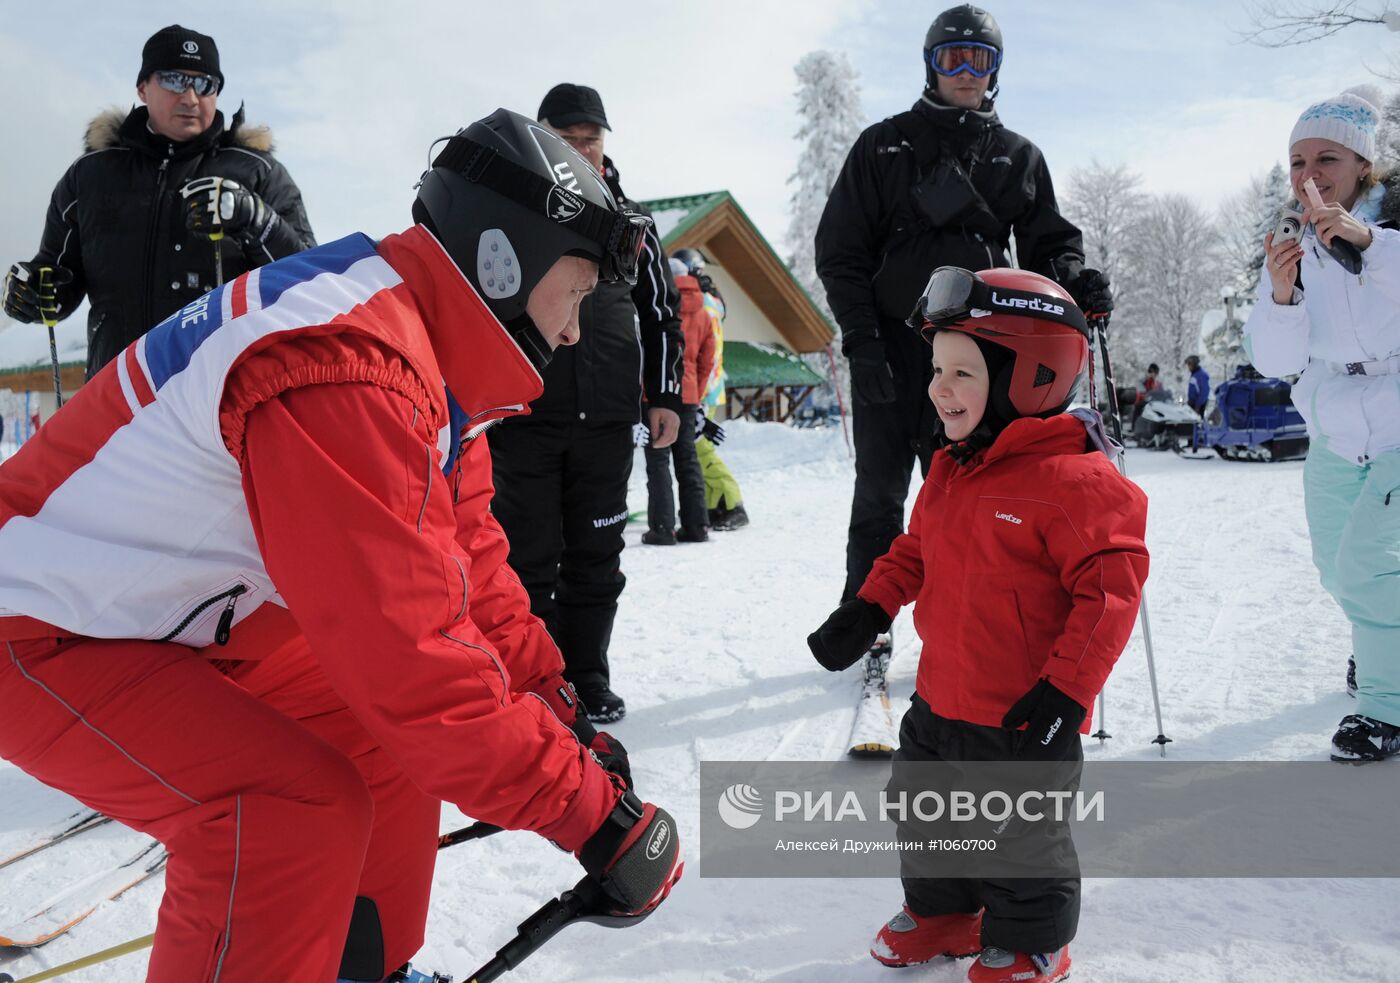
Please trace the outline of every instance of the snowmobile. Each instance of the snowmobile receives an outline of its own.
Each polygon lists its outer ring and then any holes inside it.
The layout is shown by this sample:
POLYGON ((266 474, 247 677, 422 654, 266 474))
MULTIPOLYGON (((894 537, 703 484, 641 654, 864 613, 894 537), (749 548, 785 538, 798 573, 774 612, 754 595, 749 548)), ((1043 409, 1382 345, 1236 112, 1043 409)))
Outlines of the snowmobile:
POLYGON ((1158 388, 1148 393, 1144 405, 1133 421, 1130 434, 1136 446, 1157 450, 1168 450, 1181 451, 1192 446, 1196 428, 1199 421, 1197 414, 1190 408, 1173 400, 1171 390, 1158 388))
POLYGON ((1196 445, 1213 449, 1220 457, 1231 460, 1277 461, 1297 460, 1306 457, 1309 445, 1306 424, 1291 400, 1291 385, 1284 380, 1263 377, 1251 364, 1238 365, 1234 377, 1216 388, 1216 407, 1209 424, 1202 426, 1196 436, 1196 445))

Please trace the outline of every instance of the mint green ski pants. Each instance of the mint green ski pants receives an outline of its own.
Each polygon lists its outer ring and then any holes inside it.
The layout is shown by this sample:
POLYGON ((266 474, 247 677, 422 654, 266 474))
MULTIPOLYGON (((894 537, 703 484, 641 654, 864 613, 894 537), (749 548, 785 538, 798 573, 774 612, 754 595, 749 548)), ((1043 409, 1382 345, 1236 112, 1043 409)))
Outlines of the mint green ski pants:
POLYGON ((1383 454, 1364 465, 1357 465, 1327 450, 1324 442, 1314 438, 1304 469, 1305 505, 1315 563, 1323 586, 1338 601, 1351 624, 1357 683, 1357 713, 1400 726, 1400 451, 1383 454))

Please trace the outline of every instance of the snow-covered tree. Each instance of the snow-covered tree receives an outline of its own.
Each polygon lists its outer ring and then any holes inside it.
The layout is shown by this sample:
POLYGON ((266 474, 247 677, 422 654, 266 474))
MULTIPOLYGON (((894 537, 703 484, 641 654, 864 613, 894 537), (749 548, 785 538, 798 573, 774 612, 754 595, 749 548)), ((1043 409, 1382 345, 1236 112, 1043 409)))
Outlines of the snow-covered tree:
MULTIPOLYGON (((795 66, 799 127, 795 137, 803 144, 796 169, 787 182, 796 187, 790 199, 791 218, 788 231, 789 266, 794 276, 833 325, 834 321, 815 267, 815 232, 825 204, 847 155, 863 127, 857 74, 844 53, 819 50, 804 55, 795 66)), ((825 376, 831 376, 830 360, 824 352, 805 357, 811 367, 825 376)), ((838 379, 831 380, 843 394, 849 394, 845 360, 836 358, 838 379)))
POLYGON ((1219 287, 1227 279, 1221 268, 1218 232, 1209 216, 1189 198, 1175 193, 1154 198, 1131 234, 1128 259, 1142 288, 1134 306, 1134 317, 1125 338, 1133 364, 1160 363, 1168 380, 1185 378, 1181 366, 1187 354, 1200 353, 1200 324, 1205 311, 1219 304, 1219 287))
POLYGON ((1252 297, 1264 265, 1264 236, 1275 228, 1283 211, 1290 205, 1291 191, 1287 174, 1281 164, 1276 164, 1268 173, 1252 177, 1247 185, 1225 200, 1221 205, 1218 218, 1221 241, 1224 282, 1234 286, 1244 295, 1252 297))
MULTIPOLYGON (((1135 310, 1141 291, 1131 255, 1131 237, 1140 224, 1140 216, 1151 200, 1141 189, 1141 177, 1123 165, 1106 165, 1096 161, 1071 173, 1060 203, 1063 214, 1077 225, 1083 234, 1087 266, 1106 272, 1110 276, 1115 305, 1109 334, 1110 350, 1118 386, 1127 385, 1144 370, 1147 362, 1138 358, 1135 347, 1125 342, 1141 324, 1135 310)), ((1095 378, 1096 393, 1103 380, 1095 378)), ((1095 348, 1095 363, 1100 362, 1095 348)))
POLYGON ((791 249, 789 264, 795 277, 830 318, 830 312, 815 268, 814 241, 816 229, 830 192, 849 151, 863 127, 857 76, 844 53, 819 50, 804 55, 795 66, 799 127, 795 137, 803 143, 796 169, 787 181, 796 187, 790 199, 789 245, 791 249))
POLYGON ((1385 93, 1378 90, 1378 96, 1383 101, 1377 104, 1382 112, 1382 116, 1377 139, 1379 162, 1383 167, 1393 170, 1400 162, 1400 90, 1385 93))
POLYGON ((1110 274, 1116 303, 1125 299, 1132 291, 1132 272, 1127 260, 1127 241, 1149 199, 1141 189, 1141 177, 1122 164, 1110 166, 1095 161, 1087 167, 1078 169, 1071 174, 1061 205, 1063 213, 1083 232, 1087 266, 1110 274))

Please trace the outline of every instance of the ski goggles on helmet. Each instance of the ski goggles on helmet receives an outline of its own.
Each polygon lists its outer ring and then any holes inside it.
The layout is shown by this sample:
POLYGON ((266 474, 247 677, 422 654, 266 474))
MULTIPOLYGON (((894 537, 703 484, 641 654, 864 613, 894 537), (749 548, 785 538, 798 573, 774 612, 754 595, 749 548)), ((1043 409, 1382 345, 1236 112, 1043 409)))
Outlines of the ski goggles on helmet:
POLYGON ((602 259, 599 264, 599 282, 612 282, 623 281, 632 286, 636 283, 641 255, 645 244, 646 234, 652 225, 651 219, 642 214, 627 209, 616 215, 612 230, 609 232, 602 259))
POLYGON ((207 75, 194 75, 174 70, 163 70, 155 72, 157 84, 163 89, 181 95, 189 88, 193 88, 197 96, 203 97, 217 94, 221 88, 221 81, 217 76, 207 75))
MULTIPOLYGON (((647 232, 654 225, 648 216, 625 208, 612 209, 598 204, 503 157, 498 152, 459 133, 448 140, 446 147, 432 163, 458 172, 469 181, 482 183, 503 196, 595 244, 598 252, 586 254, 598 262, 600 282, 623 282, 635 286, 647 232)), ((585 254, 568 250, 566 254, 585 254)))
POLYGON ((1082 312, 1071 302, 1059 297, 989 285, 973 272, 958 267, 940 267, 934 271, 907 322, 929 340, 938 330, 951 327, 973 319, 992 316, 1019 316, 1051 321, 1073 328, 1089 339, 1089 330, 1082 312))
POLYGON ((958 41, 938 45, 931 50, 928 57, 931 68, 937 73, 944 76, 953 76, 962 72, 967 72, 979 79, 997 71, 1001 61, 1001 52, 991 45, 975 42, 958 41))

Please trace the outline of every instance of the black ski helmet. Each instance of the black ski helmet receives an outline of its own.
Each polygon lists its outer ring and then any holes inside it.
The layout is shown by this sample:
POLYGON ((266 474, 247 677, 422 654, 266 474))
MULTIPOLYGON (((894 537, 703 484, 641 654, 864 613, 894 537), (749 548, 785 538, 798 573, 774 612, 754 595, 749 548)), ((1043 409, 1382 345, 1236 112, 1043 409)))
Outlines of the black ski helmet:
POLYGON ((495 315, 514 331, 513 323, 525 317, 526 303, 532 290, 559 258, 571 254, 598 262, 600 282, 623 280, 635 284, 638 258, 650 220, 621 206, 591 164, 541 124, 511 111, 500 109, 451 136, 420 182, 412 216, 431 230, 495 315))
MULTIPOLYGON (((932 66, 931 59, 934 48, 953 41, 964 40, 990 45, 1000 54, 1004 54, 1002 34, 996 20, 989 12, 968 3, 944 11, 938 15, 928 29, 923 49, 926 87, 929 92, 936 92, 938 77, 932 66)), ((999 72, 994 72, 990 77, 987 98, 994 98, 997 91, 999 72)))
POLYGON ((683 263, 686 267, 689 274, 693 276, 704 270, 707 261, 705 256, 700 250, 687 247, 675 250, 670 257, 683 263))

